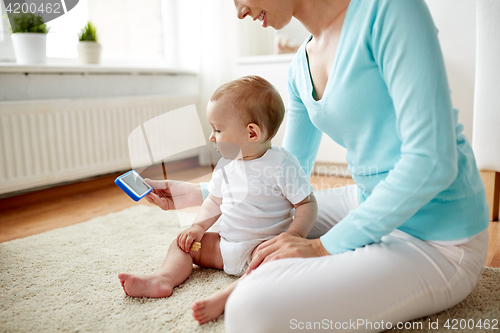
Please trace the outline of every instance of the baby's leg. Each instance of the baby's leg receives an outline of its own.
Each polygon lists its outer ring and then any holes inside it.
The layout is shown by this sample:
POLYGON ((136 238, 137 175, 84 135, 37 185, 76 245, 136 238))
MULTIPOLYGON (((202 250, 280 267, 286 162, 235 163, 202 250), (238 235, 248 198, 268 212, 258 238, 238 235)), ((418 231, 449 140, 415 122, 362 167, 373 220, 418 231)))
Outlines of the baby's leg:
POLYGON ((247 275, 244 275, 239 279, 231 284, 223 290, 220 290, 213 294, 205 298, 196 301, 192 304, 191 308, 193 311, 193 316, 196 321, 201 325, 215 319, 221 315, 224 311, 225 305, 227 300, 229 296, 236 286, 239 281, 243 279, 247 275))
MULTIPOLYGON (((234 282, 224 289, 216 292, 208 297, 196 301, 192 304, 191 308, 193 311, 193 317, 200 325, 208 322, 215 319, 221 315, 224 311, 227 300, 229 296, 232 292, 238 283, 240 281, 246 277, 246 274, 241 277, 241 278, 234 282)), ((257 244, 252 251, 252 260, 255 253, 255 249, 261 244, 257 244)))
POLYGON ((170 296, 173 288, 185 281, 191 272, 193 262, 201 266, 219 269, 223 269, 222 258, 220 252, 220 238, 219 233, 210 233, 205 234, 201 242, 201 249, 197 251, 191 251, 187 253, 180 249, 176 239, 170 246, 167 255, 160 269, 157 273, 148 275, 138 275, 126 273, 119 273, 118 277, 126 294, 133 297, 150 297, 154 298, 170 296))

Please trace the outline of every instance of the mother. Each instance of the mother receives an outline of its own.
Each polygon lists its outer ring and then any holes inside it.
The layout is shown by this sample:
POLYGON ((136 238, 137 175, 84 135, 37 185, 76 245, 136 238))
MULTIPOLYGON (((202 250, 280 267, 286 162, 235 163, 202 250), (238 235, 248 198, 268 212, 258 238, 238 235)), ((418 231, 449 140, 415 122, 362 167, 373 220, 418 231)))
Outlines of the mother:
MULTIPOLYGON (((481 273, 486 257, 488 238, 488 213, 484 190, 471 148, 458 123, 458 111, 453 109, 437 32, 428 9, 423 0, 234 0, 239 19, 249 16, 262 21, 263 26, 281 29, 295 16, 311 34, 298 51, 290 67, 288 81, 290 99, 286 132, 283 146, 297 157, 306 173, 310 175, 323 132, 347 149, 347 161, 356 185, 316 193, 319 209, 318 219, 308 240, 281 235, 261 245, 249 269, 252 273, 238 285, 227 302, 225 319, 227 332, 279 332, 297 329, 340 329, 346 331, 378 332, 412 319, 442 311, 460 302, 471 292, 481 273)), ((201 203, 200 187, 195 184, 166 183, 183 194, 186 206, 201 203)), ((165 209, 173 202, 168 189, 155 191, 149 199, 165 209)))

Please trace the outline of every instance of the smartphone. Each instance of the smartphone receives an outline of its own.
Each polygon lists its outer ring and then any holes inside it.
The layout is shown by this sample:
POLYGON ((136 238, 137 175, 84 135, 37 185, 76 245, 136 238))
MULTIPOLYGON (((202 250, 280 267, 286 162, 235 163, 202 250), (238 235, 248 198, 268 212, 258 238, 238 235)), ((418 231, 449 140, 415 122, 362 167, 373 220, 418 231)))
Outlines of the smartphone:
POLYGON ((128 195, 135 201, 139 201, 141 199, 154 189, 148 184, 145 181, 136 171, 132 170, 116 178, 115 183, 118 186, 128 195))

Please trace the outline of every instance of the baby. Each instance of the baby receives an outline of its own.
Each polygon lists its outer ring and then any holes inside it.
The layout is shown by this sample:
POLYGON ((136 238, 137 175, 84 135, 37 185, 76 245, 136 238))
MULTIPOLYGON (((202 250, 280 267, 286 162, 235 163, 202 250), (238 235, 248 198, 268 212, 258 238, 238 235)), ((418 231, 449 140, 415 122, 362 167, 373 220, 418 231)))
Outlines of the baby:
MULTIPOLYGON (((295 157, 282 148, 271 145, 271 140, 275 135, 284 117, 284 105, 278 92, 268 81, 256 76, 247 76, 222 85, 213 94, 207 107, 207 117, 212 129, 210 139, 222 156, 208 185, 209 197, 204 201, 192 226, 181 233, 171 245, 161 268, 157 273, 150 275, 136 275, 120 272, 119 277, 126 294, 133 297, 169 297, 173 288, 187 279, 191 272, 193 263, 203 267, 222 269, 230 275, 243 276, 259 244, 284 232, 305 238, 316 220, 317 207, 312 188, 295 157), (220 226, 220 233, 206 232, 218 219, 220 226), (193 242, 201 242, 201 248, 197 251, 190 250, 193 242), (296 208, 294 218, 290 217, 292 208, 296 208)), ((197 301, 191 306, 195 320, 202 324, 215 319, 224 312, 225 303, 238 281, 206 298, 197 301)))

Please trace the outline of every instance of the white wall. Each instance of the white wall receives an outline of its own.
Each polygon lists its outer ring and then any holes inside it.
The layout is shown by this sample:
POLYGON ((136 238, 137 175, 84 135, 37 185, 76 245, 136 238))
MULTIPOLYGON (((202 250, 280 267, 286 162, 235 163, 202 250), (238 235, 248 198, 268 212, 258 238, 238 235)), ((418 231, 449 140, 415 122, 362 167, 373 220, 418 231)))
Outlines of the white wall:
POLYGON ((474 97, 475 67, 476 19, 476 1, 472 0, 426 0, 434 20, 435 24, 439 31, 439 37, 445 61, 454 106, 459 110, 459 120, 464 126, 464 133, 471 142, 472 138, 472 129, 474 97))
MULTIPOLYGON (((238 35, 243 37, 239 39, 238 48, 238 55, 242 57, 264 55, 268 55, 274 53, 274 29, 270 28, 262 28, 259 21, 252 21, 248 16, 245 20, 240 20, 236 23, 238 35)), ((236 12, 234 9, 232 15, 236 16, 236 12)))

